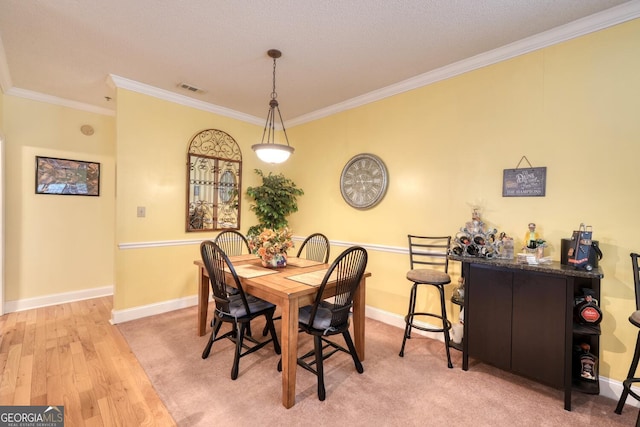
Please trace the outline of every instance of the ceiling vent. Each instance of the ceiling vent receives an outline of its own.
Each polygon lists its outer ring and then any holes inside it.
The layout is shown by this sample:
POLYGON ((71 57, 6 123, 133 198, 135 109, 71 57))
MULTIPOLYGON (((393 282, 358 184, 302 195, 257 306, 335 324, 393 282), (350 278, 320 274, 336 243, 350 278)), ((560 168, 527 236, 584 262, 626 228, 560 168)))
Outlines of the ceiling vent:
POLYGON ((205 91, 201 89, 186 83, 179 83, 178 86, 179 87, 182 89, 186 90, 193 93, 197 93, 201 94, 206 92, 205 91))

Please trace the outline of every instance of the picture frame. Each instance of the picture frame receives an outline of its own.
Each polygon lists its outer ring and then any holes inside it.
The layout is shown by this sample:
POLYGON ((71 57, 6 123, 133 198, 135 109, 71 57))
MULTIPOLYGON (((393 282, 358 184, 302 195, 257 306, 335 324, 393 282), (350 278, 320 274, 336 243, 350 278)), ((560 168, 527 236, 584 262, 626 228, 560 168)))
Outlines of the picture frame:
POLYGON ((35 181, 35 194, 42 194, 65 195, 88 196, 100 196, 100 163, 96 162, 57 158, 40 156, 36 156, 35 181))

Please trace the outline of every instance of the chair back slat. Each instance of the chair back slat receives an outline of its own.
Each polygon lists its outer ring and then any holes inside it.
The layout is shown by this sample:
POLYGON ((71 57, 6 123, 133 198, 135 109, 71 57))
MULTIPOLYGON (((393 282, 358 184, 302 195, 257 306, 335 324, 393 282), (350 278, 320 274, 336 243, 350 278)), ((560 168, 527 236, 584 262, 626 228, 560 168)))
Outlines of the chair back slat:
POLYGON ((318 308, 322 305, 323 308, 331 310, 332 315, 330 324, 330 328, 338 329, 348 326, 350 311, 352 305, 355 292, 364 274, 366 268, 368 257, 366 250, 358 246, 354 246, 346 250, 335 260, 327 271, 320 286, 314 303, 311 312, 308 324, 313 325, 318 308), (323 295, 327 284, 335 278, 336 282, 336 294, 331 300, 323 300, 323 295))
POLYGON ((306 238, 298 250, 297 257, 303 257, 310 260, 327 263, 330 255, 330 246, 328 238, 324 235, 320 233, 314 233, 306 238))
POLYGON ((636 310, 640 310, 640 266, 639 264, 640 254, 636 253, 631 253, 630 256, 631 256, 633 272, 635 292, 636 306, 636 310))
POLYGON ((448 257, 451 240, 451 236, 428 236, 408 235, 410 262, 411 269, 417 268, 416 265, 426 265, 434 267, 441 267, 445 273, 448 273, 448 257))
POLYGON ((215 242, 207 240, 202 242, 200 247, 202 259, 209 275, 209 278, 217 311, 226 314, 230 313, 230 298, 227 291, 228 277, 226 273, 230 273, 233 280, 233 286, 238 290, 238 294, 241 298, 245 307, 247 313, 251 313, 247 300, 240 281, 235 270, 228 257, 225 253, 215 242))
POLYGON ((224 230, 215 237, 214 241, 223 251, 228 256, 235 256, 250 253, 248 241, 246 237, 238 231, 232 230, 224 230))

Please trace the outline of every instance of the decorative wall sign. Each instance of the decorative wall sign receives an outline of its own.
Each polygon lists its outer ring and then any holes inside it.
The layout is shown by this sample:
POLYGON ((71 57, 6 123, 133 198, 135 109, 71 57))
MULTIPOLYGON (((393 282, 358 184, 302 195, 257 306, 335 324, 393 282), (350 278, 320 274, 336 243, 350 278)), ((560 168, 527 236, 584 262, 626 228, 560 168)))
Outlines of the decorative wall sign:
POLYGON ((83 196, 99 196, 100 190, 100 163, 74 160, 45 157, 36 156, 36 186, 35 190, 36 194, 80 195, 83 196))
POLYGON ((532 167, 527 158, 524 155, 515 169, 503 169, 503 197, 544 197, 546 193, 546 167, 532 167), (519 168, 521 161, 526 160, 530 167, 528 168, 519 168))

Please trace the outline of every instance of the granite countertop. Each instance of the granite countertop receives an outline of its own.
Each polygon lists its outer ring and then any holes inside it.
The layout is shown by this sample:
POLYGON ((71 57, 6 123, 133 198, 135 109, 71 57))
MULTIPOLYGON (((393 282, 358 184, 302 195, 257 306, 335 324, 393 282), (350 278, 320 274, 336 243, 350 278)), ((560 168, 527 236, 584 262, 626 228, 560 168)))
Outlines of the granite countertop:
POLYGON ((593 278, 603 278, 604 276, 601 268, 595 268, 591 271, 582 270, 571 266, 563 265, 557 261, 547 264, 530 264, 520 263, 513 259, 488 259, 479 257, 465 256, 460 256, 451 254, 448 259, 452 260, 474 264, 481 264, 498 267, 531 271, 554 274, 560 274, 566 276, 593 278))

